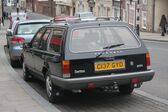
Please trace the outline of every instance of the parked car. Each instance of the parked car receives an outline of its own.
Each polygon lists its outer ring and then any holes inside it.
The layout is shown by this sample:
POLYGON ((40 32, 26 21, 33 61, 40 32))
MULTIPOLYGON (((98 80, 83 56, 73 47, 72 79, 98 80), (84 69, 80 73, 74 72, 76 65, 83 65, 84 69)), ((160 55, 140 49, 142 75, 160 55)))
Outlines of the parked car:
POLYGON ((25 81, 30 81, 32 77, 36 77, 46 82, 46 92, 50 102, 59 102, 64 94, 68 90, 80 90, 84 91, 90 89, 102 88, 106 86, 113 86, 117 87, 121 94, 131 94, 135 88, 140 87, 143 82, 150 81, 154 77, 154 72, 151 68, 150 59, 149 53, 142 41, 134 31, 132 31, 128 24, 123 22, 113 21, 93 21, 91 22, 83 22, 75 24, 75 23, 67 25, 51 25, 42 27, 36 34, 31 41, 31 42, 24 45, 23 54, 22 56, 23 60, 23 75, 25 81))
POLYGON ((7 30, 6 36, 7 44, 8 49, 9 47, 9 41, 10 37, 8 37, 12 34, 13 34, 14 29, 17 24, 19 21, 15 20, 17 21, 15 21, 11 24, 10 25, 8 29, 7 30))
POLYGON ((53 21, 54 23, 59 24, 64 24, 72 22, 70 23, 79 22, 82 20, 80 18, 73 16, 56 16, 53 21))
POLYGON ((12 31, 8 30, 7 37, 7 44, 9 48, 10 62, 13 67, 17 66, 21 58, 19 57, 21 57, 22 49, 22 44, 25 42, 30 42, 30 41, 38 29, 42 27, 43 26, 48 25, 50 22, 50 20, 28 20, 26 21, 19 21, 15 23, 17 24, 15 24, 13 29, 11 30, 12 31))
POLYGON ((10 16, 9 17, 10 21, 12 22, 18 19, 18 20, 23 21, 28 19, 27 13, 23 12, 18 12, 20 13, 15 12, 11 12, 10 16))
POLYGON ((96 20, 96 18, 93 14, 92 12, 77 12, 75 15, 75 17, 77 17, 81 19, 81 21, 91 21, 96 20))

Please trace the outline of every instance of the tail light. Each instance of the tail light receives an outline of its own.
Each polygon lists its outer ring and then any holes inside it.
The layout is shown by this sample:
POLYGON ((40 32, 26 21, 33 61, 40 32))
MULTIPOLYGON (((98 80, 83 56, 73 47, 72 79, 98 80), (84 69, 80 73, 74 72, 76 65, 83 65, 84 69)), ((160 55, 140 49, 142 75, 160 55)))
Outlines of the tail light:
POLYGON ((140 79, 138 78, 132 78, 131 80, 131 84, 135 84, 139 83, 140 79))
POLYGON ((70 61, 68 60, 63 60, 62 63, 62 68, 63 74, 63 78, 70 78, 70 61))
POLYGON ((26 40, 24 38, 20 37, 13 37, 12 39, 11 37, 11 42, 14 43, 22 43, 26 40))
POLYGON ((149 52, 147 52, 146 55, 146 63, 147 69, 151 69, 150 56, 149 52))

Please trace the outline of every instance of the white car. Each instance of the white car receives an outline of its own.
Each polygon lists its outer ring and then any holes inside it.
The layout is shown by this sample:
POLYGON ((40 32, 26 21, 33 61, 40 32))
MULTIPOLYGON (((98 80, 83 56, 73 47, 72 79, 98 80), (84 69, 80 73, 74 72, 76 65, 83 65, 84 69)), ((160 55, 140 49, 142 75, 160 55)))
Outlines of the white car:
POLYGON ((81 19, 81 21, 91 21, 96 20, 96 18, 93 14, 92 12, 77 12, 75 15, 75 17, 77 17, 81 19))
POLYGON ((17 18, 22 21, 29 19, 28 18, 27 13, 23 12, 19 12, 17 15, 17 12, 12 12, 9 18, 11 21, 12 22, 16 20, 17 20, 17 18))

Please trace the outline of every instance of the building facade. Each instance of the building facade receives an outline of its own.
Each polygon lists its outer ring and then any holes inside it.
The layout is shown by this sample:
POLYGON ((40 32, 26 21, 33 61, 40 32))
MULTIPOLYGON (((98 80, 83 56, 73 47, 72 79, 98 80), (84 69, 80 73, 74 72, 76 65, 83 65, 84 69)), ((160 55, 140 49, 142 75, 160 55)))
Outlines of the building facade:
POLYGON ((73 15, 71 14, 72 12, 72 0, 26 0, 26 6, 29 11, 31 11, 43 14, 54 17, 54 16, 67 15, 73 15))
POLYGON ((73 9, 73 14, 76 12, 89 11, 93 12, 94 15, 98 17, 99 16, 104 16, 111 17, 112 15, 112 0, 74 0, 74 4, 75 8, 73 8, 74 10, 73 9))
POLYGON ((27 0, 26 1, 26 3, 24 3, 25 0, 20 0, 23 7, 26 5, 26 8, 31 11, 33 11, 44 14, 49 16, 53 16, 70 15, 70 16, 75 15, 76 12, 87 11, 92 11, 95 16, 103 16, 120 18, 121 20, 126 22, 134 26, 136 26, 137 22, 137 17, 139 17, 139 21, 140 29, 144 31, 155 32, 159 32, 160 30, 159 24, 162 15, 165 14, 168 19, 168 13, 167 8, 168 4, 168 0, 139 0, 140 1, 139 6, 137 3, 138 0, 27 0), (138 7, 140 10, 138 14, 137 12, 138 7))
MULTIPOLYGON (((166 15, 168 21, 168 10, 167 8, 168 4, 168 0, 140 0, 140 13, 139 17, 140 21, 140 28, 142 31, 155 32, 160 32, 160 28, 159 25, 161 17, 163 14, 166 15)), ((136 12, 137 6, 137 2, 134 2, 130 3, 130 0, 127 0, 125 3, 125 7, 126 8, 122 7, 122 11, 123 21, 127 22, 132 25, 136 25, 137 19, 137 10, 136 12)), ((138 0, 134 0, 132 1, 136 1, 138 0)))
POLYGON ((19 4, 21 9, 26 9, 26 0, 19 0, 19 4))

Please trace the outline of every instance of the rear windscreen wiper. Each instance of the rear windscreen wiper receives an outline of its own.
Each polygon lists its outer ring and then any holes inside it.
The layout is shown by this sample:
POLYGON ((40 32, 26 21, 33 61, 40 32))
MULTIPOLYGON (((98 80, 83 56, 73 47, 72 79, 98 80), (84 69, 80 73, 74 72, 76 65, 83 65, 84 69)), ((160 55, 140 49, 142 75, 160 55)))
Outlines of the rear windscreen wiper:
POLYGON ((101 52, 101 53, 96 56, 96 58, 100 57, 103 53, 112 48, 118 47, 124 45, 122 42, 121 44, 117 44, 104 47, 103 49, 106 49, 101 52))
POLYGON ((103 49, 109 49, 117 47, 124 45, 122 42, 121 44, 117 44, 104 47, 103 49))

